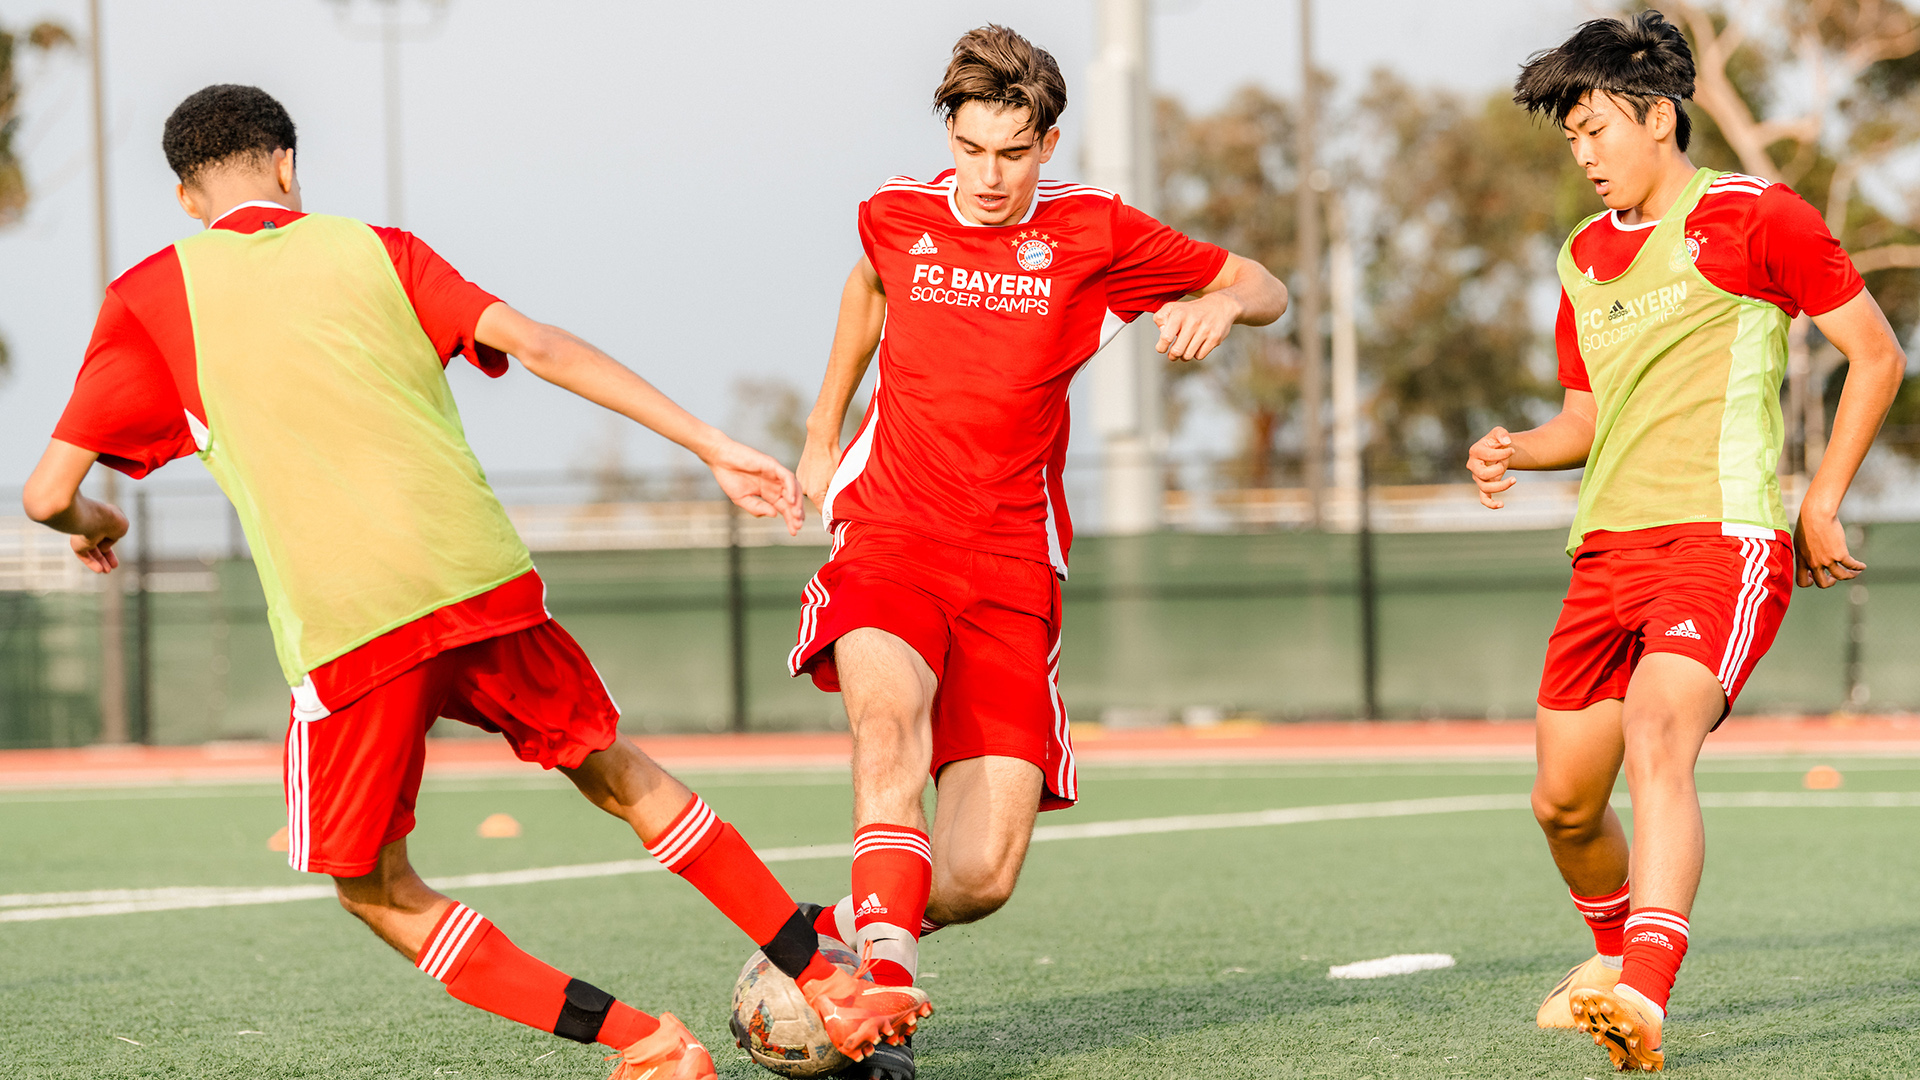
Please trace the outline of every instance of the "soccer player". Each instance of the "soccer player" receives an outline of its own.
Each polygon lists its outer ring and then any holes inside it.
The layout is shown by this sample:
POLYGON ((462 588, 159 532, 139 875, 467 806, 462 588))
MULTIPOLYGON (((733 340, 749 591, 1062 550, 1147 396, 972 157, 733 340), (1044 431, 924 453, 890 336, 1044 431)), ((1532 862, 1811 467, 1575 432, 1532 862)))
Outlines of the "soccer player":
POLYGON ((426 886, 406 855, 428 730, 442 715, 503 735, 522 759, 561 770, 592 803, 628 822, 656 859, 701 890, 800 984, 839 1047, 857 1060, 881 1037, 904 1038, 924 1001, 857 980, 820 957, 811 923, 736 831, 616 731, 619 713, 585 654, 544 609, 544 586, 465 440, 443 367, 458 354, 497 378, 513 354, 535 375, 641 423, 700 455, 728 496, 750 513, 801 523, 798 481, 777 463, 692 417, 627 368, 565 331, 535 322, 468 282, 412 234, 303 211, 295 164, 296 128, 280 103, 253 86, 213 85, 187 98, 166 121, 163 143, 182 207, 208 228, 144 260, 110 286, 72 398, 24 492, 29 515, 69 535, 82 562, 109 573, 129 524, 119 510, 78 492, 95 460, 135 477, 196 452, 236 505, 261 576, 280 663, 293 690, 285 766, 291 866, 333 876, 342 905, 461 1001, 560 1036, 617 1050, 616 1077, 686 1080, 715 1076, 709 1054, 670 1013, 654 1018, 525 954, 485 917, 426 886))
MULTIPOLYGON (((855 852, 850 896, 820 916, 821 930, 870 949, 877 982, 910 986, 916 972, 918 936, 942 925, 980 920, 1007 902, 1023 862, 1037 811, 1070 806, 1078 796, 1066 715, 1055 683, 1060 649, 1060 589, 1073 534, 1059 479, 1068 441, 1068 383, 1122 323, 1152 312, 1162 353, 1178 361, 1205 358, 1237 323, 1268 325, 1285 311, 1285 288, 1260 265, 1184 236, 1095 187, 1039 179, 1057 144, 1067 89, 1053 57, 1011 30, 988 25, 961 37, 933 99, 946 124, 954 167, 929 181, 892 177, 859 208, 862 256, 845 283, 824 382, 809 420, 799 479, 832 530, 832 556, 808 586, 791 670, 844 697, 853 738, 855 852), (842 455, 838 437, 849 401, 878 350, 878 385, 857 435, 842 455), (931 831, 920 802, 930 774, 938 790, 931 831)), ((911 1047, 881 1047, 866 1069, 872 1077, 912 1077, 911 1047)))
POLYGON ((1554 117, 1607 210, 1577 227, 1558 258, 1563 293, 1557 335, 1563 411, 1542 426, 1514 433, 1497 427, 1471 447, 1468 463, 1486 507, 1500 509, 1514 470, 1585 467, 1570 544, 1574 578, 1549 645, 1538 700, 1537 777, 1531 802, 1555 862, 1593 933, 1598 955, 1574 968, 1540 1006, 1538 1024, 1585 1029, 1622 1070, 1661 1070, 1668 999, 1689 940, 1689 919, 1704 861, 1704 832, 1692 770, 1706 736, 1723 720, 1783 619, 1794 582, 1826 588, 1865 569, 1850 553, 1837 511, 1900 383, 1906 360, 1884 316, 1818 212, 1782 183, 1695 167, 1687 157, 1694 64, 1682 33, 1651 10, 1628 22, 1600 18, 1524 65, 1514 99, 1533 113, 1554 117), (1775 474, 1784 436, 1779 399, 1790 319, 1804 311, 1850 362, 1827 450, 1805 496, 1791 537, 1775 474), (1623 764, 1636 820, 1632 848, 1608 800, 1623 764))

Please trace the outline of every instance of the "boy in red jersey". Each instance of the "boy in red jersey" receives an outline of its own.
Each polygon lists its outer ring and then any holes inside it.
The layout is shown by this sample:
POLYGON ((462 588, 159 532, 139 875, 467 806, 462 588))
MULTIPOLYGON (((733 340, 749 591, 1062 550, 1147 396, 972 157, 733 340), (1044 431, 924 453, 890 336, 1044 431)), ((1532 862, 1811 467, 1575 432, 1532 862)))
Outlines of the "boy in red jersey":
MULTIPOLYGON (((988 25, 961 38, 934 100, 947 125, 955 168, 926 183, 896 176, 860 207, 863 256, 844 286, 835 340, 798 471, 834 536, 832 557, 809 585, 790 669, 844 695, 854 740, 855 844, 851 896, 821 918, 821 929, 871 948, 876 980, 905 986, 913 981, 919 935, 941 925, 978 920, 1003 906, 1015 886, 1037 811, 1071 805, 1077 792, 1065 712, 1055 685, 1060 645, 1060 594, 1072 533, 1060 481, 1068 439, 1068 382, 1122 323, 1149 311, 1161 329, 1159 350, 1175 360, 1203 359, 1237 323, 1267 325, 1284 312, 1286 291, 1263 267, 1173 231, 1103 190, 1038 178, 1057 144, 1066 88, 1052 57, 1009 29, 988 25), (879 384, 858 434, 842 456, 838 437, 849 400, 878 349, 879 384), (939 797, 930 833, 920 803, 930 773, 939 797)), ((910 1050, 884 1046, 864 1072, 873 1076, 912 1077, 910 1050)))
POLYGON ((1557 333, 1565 405, 1559 416, 1527 432, 1496 428, 1471 447, 1468 464, 1488 508, 1500 509, 1514 469, 1585 468, 1572 538, 1573 581, 1549 645, 1539 698, 1534 811, 1576 906, 1593 930, 1597 955, 1571 970, 1540 1006, 1538 1024, 1586 1030, 1621 1070, 1661 1070, 1661 1034, 1704 861, 1704 832, 1692 771, 1699 751, 1776 635, 1793 583, 1828 587, 1865 569, 1849 552, 1837 510, 1900 384, 1906 361, 1882 313, 1819 215, 1786 186, 1749 176, 1695 168, 1686 157, 1694 64, 1682 33, 1651 10, 1628 23, 1606 18, 1586 23, 1564 44, 1529 60, 1516 85, 1515 101, 1556 120, 1608 210, 1578 227, 1559 257, 1563 296, 1557 333), (1803 311, 1850 362, 1830 441, 1789 537, 1775 472, 1784 436, 1779 402, 1789 320, 1803 311), (1608 800, 1623 763, 1636 820, 1632 849, 1608 800))
POLYGON ((522 759, 563 771, 590 801, 629 823, 657 860, 696 886, 799 982, 842 1051, 860 1059, 883 1037, 905 1038, 925 1003, 913 994, 862 983, 819 956, 810 913, 800 910, 735 830, 615 730, 619 714, 586 656, 544 609, 544 587, 464 440, 443 367, 458 354, 497 378, 513 354, 534 374, 641 423, 700 455, 728 495, 748 512, 801 524, 798 482, 779 464, 695 419, 614 359, 560 329, 536 323, 465 280, 413 235, 301 210, 293 122, 278 102, 255 87, 217 85, 188 97, 168 119, 163 142, 182 207, 208 228, 144 261, 110 285, 74 394, 22 500, 30 516, 72 536, 75 553, 96 572, 111 572, 128 522, 118 509, 78 493, 96 459, 135 477, 196 452, 236 504, 260 571, 280 660, 294 693, 286 762, 291 865, 333 876, 343 906, 460 1000, 524 1024, 617 1051, 616 1079, 693 1080, 715 1076, 709 1054, 670 1013, 652 1017, 523 953, 485 918, 427 886, 407 858, 428 728, 442 715, 504 735, 522 759))

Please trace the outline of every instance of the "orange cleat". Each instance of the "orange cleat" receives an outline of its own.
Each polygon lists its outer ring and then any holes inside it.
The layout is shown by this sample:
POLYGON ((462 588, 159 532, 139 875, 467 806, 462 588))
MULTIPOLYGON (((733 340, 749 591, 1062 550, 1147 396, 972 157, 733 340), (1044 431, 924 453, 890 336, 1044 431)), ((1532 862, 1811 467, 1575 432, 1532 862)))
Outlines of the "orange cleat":
POLYGON ((876 986, 869 978, 871 945, 863 950, 862 963, 852 974, 836 968, 833 974, 801 988, 808 1003, 820 1017, 830 1039, 841 1053, 856 1062, 865 1059, 882 1040, 898 1046, 916 1030, 918 1021, 934 1012, 926 993, 914 986, 876 986))
POLYGON ((608 1080, 718 1080, 711 1056, 680 1021, 669 1012, 659 1016, 660 1027, 652 1034, 635 1042, 607 1060, 620 1060, 608 1080))
POLYGON ((1607 990, 1586 988, 1574 990, 1571 995, 1571 1009, 1580 1028, 1592 1036, 1596 1044, 1606 1049, 1615 1069, 1622 1071, 1664 1071, 1664 1055, 1660 1048, 1662 1020, 1637 994, 1618 988, 1607 990))
POLYGON ((1621 969, 1605 966, 1598 954, 1571 969, 1542 1002, 1535 1021, 1540 1028, 1557 1028, 1574 1029, 1579 1027, 1570 1004, 1571 994, 1577 989, 1591 989, 1612 990, 1619 978, 1621 969))

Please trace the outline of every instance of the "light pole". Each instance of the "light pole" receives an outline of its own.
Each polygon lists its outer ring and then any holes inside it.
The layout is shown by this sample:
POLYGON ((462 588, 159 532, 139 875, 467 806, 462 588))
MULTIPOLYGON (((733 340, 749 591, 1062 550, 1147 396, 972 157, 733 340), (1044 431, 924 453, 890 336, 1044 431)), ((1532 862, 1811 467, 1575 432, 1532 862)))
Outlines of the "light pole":
MULTIPOLYGON (((110 744, 127 743, 129 735, 124 628, 124 596, 120 587, 124 575, 102 577, 99 633, 101 656, 99 684, 100 742, 110 744)), ((97 284, 102 297, 111 281, 110 235, 101 15, 100 0, 88 0, 89 31, 88 39, 92 100, 92 144, 94 163, 97 284)), ((117 472, 103 466, 101 494, 104 501, 114 504, 118 496, 117 472)))
POLYGON ((386 224, 397 229, 404 227, 404 183, 402 161, 401 43, 407 40, 422 40, 438 30, 444 19, 448 0, 328 0, 334 7, 341 30, 355 40, 376 40, 381 44, 385 138, 386 224), (357 9, 374 8, 375 20, 355 18, 357 9), (425 17, 406 20, 404 8, 418 9, 425 17))
MULTIPOLYGON (((1163 449, 1162 358, 1155 350, 1156 332, 1151 319, 1142 317, 1120 330, 1093 360, 1094 417, 1103 442, 1103 513, 1105 529, 1109 534, 1138 534, 1152 531, 1160 525, 1164 495, 1160 459, 1163 449)), ((1086 171, 1091 184, 1118 192, 1129 204, 1153 214, 1157 187, 1148 74, 1149 0, 1100 0, 1097 16, 1097 52, 1090 71, 1086 135, 1086 171)))

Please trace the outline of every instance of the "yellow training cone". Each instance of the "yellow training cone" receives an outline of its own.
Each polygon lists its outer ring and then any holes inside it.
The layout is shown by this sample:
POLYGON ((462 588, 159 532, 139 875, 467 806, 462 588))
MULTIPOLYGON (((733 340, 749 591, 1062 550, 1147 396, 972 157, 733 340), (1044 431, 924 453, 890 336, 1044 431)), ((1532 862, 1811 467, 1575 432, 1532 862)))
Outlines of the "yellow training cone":
POLYGON ((490 815, 481 822, 477 831, 481 838, 512 838, 519 837, 522 831, 520 823, 510 815, 503 813, 495 813, 490 815))

